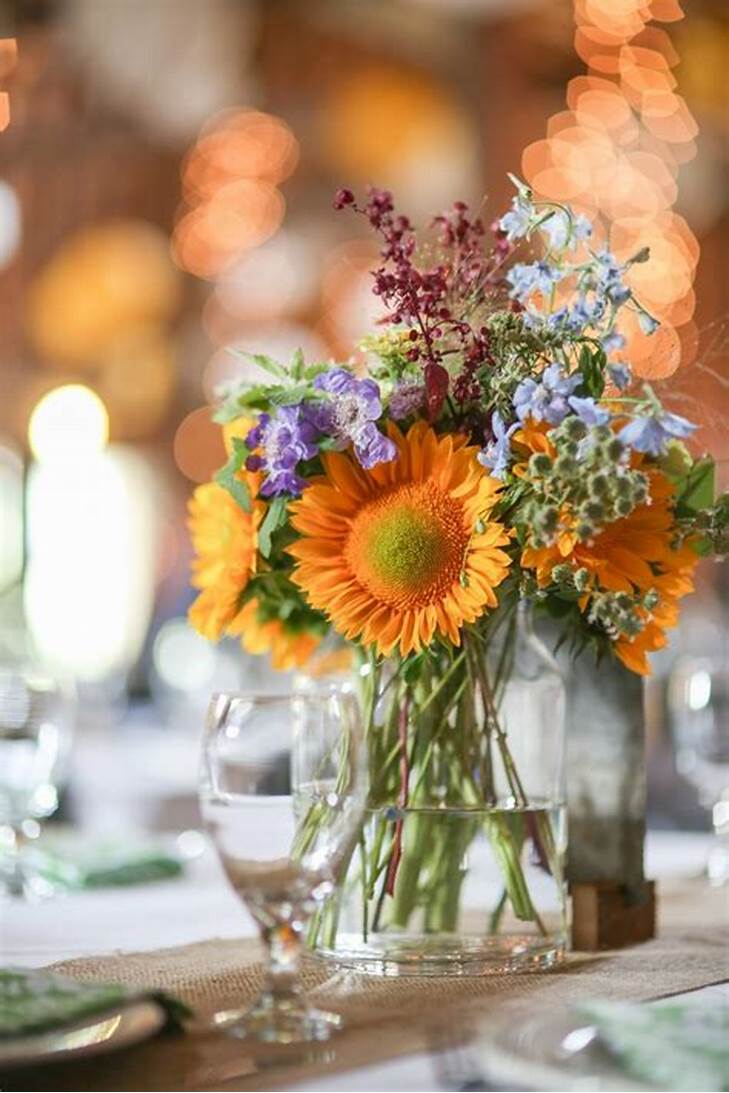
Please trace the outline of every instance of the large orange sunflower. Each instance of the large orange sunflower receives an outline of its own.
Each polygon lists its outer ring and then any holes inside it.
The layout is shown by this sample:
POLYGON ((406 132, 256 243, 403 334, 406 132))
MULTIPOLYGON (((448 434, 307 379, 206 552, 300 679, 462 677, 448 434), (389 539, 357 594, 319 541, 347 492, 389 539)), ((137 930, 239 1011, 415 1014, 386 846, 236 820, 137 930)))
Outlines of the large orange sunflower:
MULTIPOLYGON (((583 542, 570 532, 562 532, 553 545, 537 548, 528 546, 522 551, 522 567, 534 569, 540 588, 551 584, 554 566, 567 564, 574 570, 585 568, 591 577, 588 593, 579 601, 583 611, 589 604, 589 590, 623 592, 642 596, 653 588, 659 595, 658 603, 652 610, 640 609, 645 626, 635 638, 621 636, 615 643, 615 653, 627 667, 640 674, 650 674, 647 654, 664 646, 667 640, 665 630, 675 625, 678 615, 677 600, 693 590, 693 572, 699 559, 689 545, 676 550, 671 546, 675 525, 672 507, 674 489, 667 478, 659 470, 643 468, 649 479, 649 503, 637 506, 630 514, 607 525, 591 540, 583 542)), ((532 436, 537 450, 542 450, 536 431, 532 436)))
POLYGON ((248 601, 228 626, 227 631, 230 636, 240 636, 243 648, 252 655, 270 653, 272 667, 279 672, 305 667, 322 640, 318 635, 288 628, 283 620, 275 619, 262 622, 258 618, 259 606, 258 601, 254 598, 248 601))
POLYGON ((476 459, 477 449, 452 436, 438 437, 428 425, 419 422, 404 436, 394 425, 388 430, 399 451, 396 459, 364 471, 348 453, 329 453, 324 457, 325 475, 315 480, 292 507, 292 524, 302 537, 288 548, 298 563, 291 578, 305 593, 310 604, 327 615, 337 630, 348 639, 375 645, 380 654, 387 655, 397 646, 403 656, 427 646, 436 633, 459 645, 462 624, 472 622, 497 601, 494 589, 506 575, 511 559, 502 549, 510 539, 501 523, 486 521, 501 485, 486 474, 476 459))
MULTIPOLYGON (((251 513, 245 513, 225 489, 214 482, 197 487, 188 505, 188 525, 196 556, 192 564, 192 585, 201 591, 189 610, 189 619, 196 630, 209 640, 218 640, 226 631, 238 612, 239 597, 257 567, 257 531, 265 506, 261 501, 253 501, 251 513)), ((255 496, 258 482, 248 475, 251 497, 255 496)))

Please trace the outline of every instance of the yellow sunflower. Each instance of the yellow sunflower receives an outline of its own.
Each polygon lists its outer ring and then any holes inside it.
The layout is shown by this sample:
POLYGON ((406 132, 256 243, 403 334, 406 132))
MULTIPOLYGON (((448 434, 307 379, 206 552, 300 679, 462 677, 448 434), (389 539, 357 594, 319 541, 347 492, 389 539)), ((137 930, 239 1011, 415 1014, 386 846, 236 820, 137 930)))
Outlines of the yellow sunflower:
POLYGON ((417 423, 405 436, 393 425, 389 434, 399 449, 397 459, 366 471, 347 453, 329 453, 324 457, 325 475, 313 481, 292 509, 292 524, 302 537, 288 548, 297 563, 291 578, 305 593, 310 604, 327 615, 336 629, 348 639, 375 645, 380 655, 388 655, 397 645, 402 656, 426 647, 437 633, 459 645, 462 624, 474 622, 487 608, 498 605, 494 589, 506 575, 511 560, 502 548, 510 542, 502 524, 486 521, 501 484, 487 475, 476 459, 477 448, 466 446, 464 438, 438 437, 426 423, 417 423))
POLYGON ((248 601, 228 626, 227 631, 230 636, 240 636, 243 648, 252 655, 270 653, 272 667, 279 672, 305 667, 320 643, 320 637, 312 633, 290 630, 283 621, 276 619, 261 622, 258 617, 259 605, 257 600, 254 598, 248 601))
MULTIPOLYGON (((633 639, 622 634, 614 644, 616 655, 632 671, 644 675, 651 674, 647 654, 663 647, 667 640, 665 631, 675 625, 678 617, 677 600, 693 591, 693 572, 699 559, 688 544, 676 550, 672 546, 675 524, 672 507, 674 490, 670 482, 660 471, 643 467, 649 481, 649 502, 638 506, 628 515, 607 525, 591 539, 583 542, 572 531, 562 531, 554 543, 544 547, 527 547, 522 551, 521 566, 534 570, 540 587, 545 587, 552 583, 552 571, 556 565, 569 565, 573 570, 586 569, 591 577, 587 593, 579 600, 582 611, 589 605, 590 591, 602 590, 642 596, 652 588, 659 594, 658 604, 651 610, 640 608, 639 612, 645 623, 644 627, 633 639)), ((536 451, 548 451, 548 442, 540 430, 532 428, 517 434, 519 441, 536 451)))
MULTIPOLYGON (((225 632, 237 614, 239 597, 256 569, 257 557, 257 532, 265 507, 261 501, 253 501, 251 513, 245 513, 225 489, 213 482, 197 487, 188 505, 188 526, 196 556, 193 561, 191 583, 201 592, 189 610, 189 619, 195 629, 209 640, 218 640, 225 632)), ((257 492, 257 481, 254 476, 245 474, 252 496, 257 492)))

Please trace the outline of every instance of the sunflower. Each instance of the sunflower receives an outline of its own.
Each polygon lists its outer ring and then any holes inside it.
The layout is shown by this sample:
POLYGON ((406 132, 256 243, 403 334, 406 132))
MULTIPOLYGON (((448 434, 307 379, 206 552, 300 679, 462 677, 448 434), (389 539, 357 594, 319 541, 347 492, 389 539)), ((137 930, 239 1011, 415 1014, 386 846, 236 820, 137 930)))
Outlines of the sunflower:
POLYGON ((228 634, 232 636, 240 636, 242 646, 249 654, 256 655, 270 652, 272 667, 279 672, 305 667, 321 642, 321 638, 313 633, 289 628, 284 621, 278 619, 260 620, 259 613, 260 604, 253 597, 243 607, 227 627, 228 634))
MULTIPOLYGON (((256 570, 257 554, 257 530, 266 505, 254 500, 251 513, 246 513, 223 487, 213 482, 197 487, 188 505, 188 525, 196 556, 193 561, 191 583, 201 592, 189 610, 189 619, 195 629, 209 640, 218 640, 226 631, 238 612, 239 596, 256 570)), ((251 496, 255 496, 257 484, 252 475, 247 475, 251 496)))
POLYGON ((292 524, 302 537, 287 549, 297 562, 292 577, 313 607, 323 612, 347 639, 374 645, 382 656, 398 647, 402 657, 428 645, 436 633, 458 645, 462 624, 474 622, 487 608, 498 605, 494 589, 506 575, 511 560, 502 548, 510 541, 502 524, 486 520, 501 484, 486 474, 476 459, 477 448, 465 446, 465 439, 438 435, 423 422, 413 425, 405 437, 393 424, 388 431, 398 450, 397 458, 364 471, 348 453, 328 453, 324 457, 325 476, 315 479, 292 509, 292 524))
POLYGON ((621 635, 614 644, 616 655, 629 669, 640 674, 651 674, 647 654, 663 647, 667 640, 665 631, 675 625, 678 615, 677 600, 693 590, 692 575, 699 558, 689 545, 674 550, 672 542, 675 525, 672 506, 674 490, 667 478, 658 470, 646 469, 649 485, 649 502, 639 505, 627 516, 608 524, 589 541, 581 541, 569 531, 562 532, 553 544, 543 547, 526 547, 522 554, 522 565, 535 571, 540 588, 552 583, 552 571, 556 565, 569 565, 573 570, 584 569, 591 575, 588 591, 579 601, 583 611, 589 606, 590 590, 622 592, 641 598, 651 589, 659 595, 654 609, 639 608, 638 613, 644 624, 643 629, 633 638, 621 635))

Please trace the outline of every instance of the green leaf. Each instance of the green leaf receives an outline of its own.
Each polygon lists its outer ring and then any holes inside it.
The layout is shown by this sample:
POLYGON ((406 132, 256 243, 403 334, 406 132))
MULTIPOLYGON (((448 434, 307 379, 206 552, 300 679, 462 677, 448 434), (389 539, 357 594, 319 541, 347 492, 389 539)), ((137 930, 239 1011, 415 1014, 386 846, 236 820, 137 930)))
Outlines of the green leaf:
POLYGON ((239 478, 238 475, 250 453, 244 441, 239 438, 233 438, 232 444, 233 450, 225 466, 216 473, 214 478, 217 483, 229 492, 238 505, 247 513, 251 513, 251 496, 247 483, 239 478))
POLYGON ((290 371, 294 380, 299 381, 304 378, 306 367, 304 356, 302 349, 298 347, 295 353, 291 365, 290 371))
POLYGON ((269 506, 258 533, 259 550, 263 557, 269 558, 271 549, 271 537, 274 532, 285 520, 287 511, 287 502, 285 496, 277 495, 269 506))
POLYGON ((679 485, 677 497, 677 506, 682 510, 690 514, 694 514, 711 507, 714 503, 715 491, 715 463, 711 457, 706 457, 696 462, 679 485))
POLYGON ((252 361, 264 370, 278 379, 287 379, 287 372, 284 366, 267 355, 261 354, 254 354, 232 347, 228 347, 228 351, 233 355, 239 359, 252 361))

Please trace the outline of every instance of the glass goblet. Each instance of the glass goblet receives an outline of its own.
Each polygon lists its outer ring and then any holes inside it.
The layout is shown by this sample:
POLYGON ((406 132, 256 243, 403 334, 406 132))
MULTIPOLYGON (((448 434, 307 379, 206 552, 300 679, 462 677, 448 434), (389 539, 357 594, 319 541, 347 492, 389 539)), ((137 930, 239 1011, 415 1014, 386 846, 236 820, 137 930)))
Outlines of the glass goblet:
POLYGON ((39 833, 39 821, 51 816, 58 808, 58 791, 64 781, 71 740, 74 706, 68 688, 59 681, 30 666, 0 666, 0 896, 38 898, 52 893, 52 886, 35 873, 26 855, 21 853, 25 839, 39 833))
POLYGON ((363 732, 358 702, 350 692, 334 690, 280 695, 221 693, 214 695, 209 708, 202 749, 200 796, 203 818, 229 880, 255 920, 268 953, 267 982, 261 995, 248 1010, 219 1014, 215 1022, 233 1035, 278 1043, 325 1041, 341 1023, 341 1017, 312 1007, 302 993, 299 978, 304 929, 311 916, 333 890, 356 845, 366 803, 367 779, 363 732))

